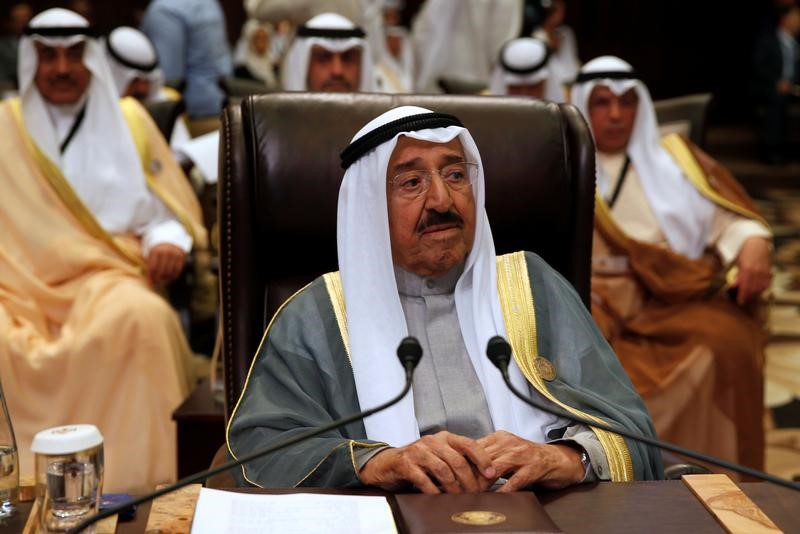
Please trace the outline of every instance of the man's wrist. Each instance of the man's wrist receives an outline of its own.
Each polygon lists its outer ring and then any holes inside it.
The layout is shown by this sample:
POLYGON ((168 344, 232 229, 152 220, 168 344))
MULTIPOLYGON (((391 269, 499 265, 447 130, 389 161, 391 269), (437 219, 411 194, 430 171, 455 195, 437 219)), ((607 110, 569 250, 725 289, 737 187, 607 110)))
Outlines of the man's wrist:
POLYGON ((573 483, 581 482, 585 478, 587 471, 587 466, 591 469, 591 462, 588 454, 583 447, 573 442, 560 442, 551 444, 551 445, 558 448, 565 459, 565 469, 571 473, 571 479, 573 483))

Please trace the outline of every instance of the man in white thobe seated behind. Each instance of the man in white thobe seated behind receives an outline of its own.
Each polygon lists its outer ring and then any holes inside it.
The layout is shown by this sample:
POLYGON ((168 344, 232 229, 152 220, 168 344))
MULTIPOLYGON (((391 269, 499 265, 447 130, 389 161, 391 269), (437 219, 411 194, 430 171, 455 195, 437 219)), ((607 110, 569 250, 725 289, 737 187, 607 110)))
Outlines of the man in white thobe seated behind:
POLYGON ((0 178, 6 186, 0 202, 3 224, 0 241, 0 369, 19 448, 22 477, 34 473, 30 444, 35 433, 45 428, 74 423, 95 423, 105 438, 105 491, 144 491, 175 477, 175 429, 170 415, 187 394, 194 380, 193 359, 175 312, 157 291, 179 275, 191 247, 205 247, 206 239, 196 198, 151 119, 134 99, 119 100, 99 40, 84 18, 65 9, 50 9, 32 19, 19 46, 20 97, 0 104, 0 128, 5 133, 0 148, 0 178))
POLYGON ((312 18, 298 28, 295 37, 285 57, 281 73, 283 89, 289 91, 361 92, 370 92, 375 90, 372 55, 363 30, 344 17, 334 13, 323 13, 312 18))
POLYGON ((400 340, 410 334, 419 339, 424 355, 414 374, 412 393, 387 410, 250 463, 234 473, 238 483, 277 487, 310 486, 341 487, 367 485, 395 491, 413 486, 426 493, 486 491, 502 477, 508 480, 500 491, 514 491, 535 483, 555 489, 583 481, 650 479, 661 477, 660 453, 607 432, 593 430, 533 408, 513 396, 484 352, 490 337, 507 334, 515 355, 509 371, 514 385, 540 401, 653 436, 652 424, 643 404, 573 287, 536 255, 525 251, 497 257, 484 205, 484 176, 476 143, 457 118, 409 105, 388 111, 364 126, 341 156, 346 171, 340 192, 337 222, 339 273, 324 274, 285 303, 270 323, 228 427, 228 448, 234 458, 277 443, 343 416, 382 404, 402 389, 405 377, 394 352, 400 340))

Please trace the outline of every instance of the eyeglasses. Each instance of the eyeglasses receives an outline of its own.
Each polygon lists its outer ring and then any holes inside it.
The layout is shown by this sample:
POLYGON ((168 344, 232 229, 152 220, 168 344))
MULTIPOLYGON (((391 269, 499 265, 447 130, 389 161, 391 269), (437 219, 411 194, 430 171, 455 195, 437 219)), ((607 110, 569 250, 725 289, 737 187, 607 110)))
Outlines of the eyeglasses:
POLYGON ((472 185, 477 178, 479 167, 478 163, 464 162, 457 162, 448 165, 438 170, 413 170, 400 173, 388 182, 391 188, 392 193, 409 200, 414 200, 427 192, 430 188, 434 173, 438 174, 445 184, 452 190, 462 190, 472 185))

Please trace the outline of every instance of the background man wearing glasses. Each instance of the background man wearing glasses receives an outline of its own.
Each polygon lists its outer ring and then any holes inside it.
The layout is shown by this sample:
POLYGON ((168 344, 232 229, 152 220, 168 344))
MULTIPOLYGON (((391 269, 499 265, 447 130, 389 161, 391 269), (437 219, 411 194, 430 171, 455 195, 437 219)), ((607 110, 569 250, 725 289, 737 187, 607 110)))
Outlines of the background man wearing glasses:
POLYGON ((513 491, 535 483, 557 489, 580 481, 651 479, 661 476, 660 456, 649 449, 535 410, 513 397, 484 353, 488 340, 495 335, 507 336, 516 354, 510 370, 512 382, 541 401, 559 403, 573 413, 594 416, 652 436, 652 424, 644 406, 574 290, 538 256, 523 252, 497 257, 484 207, 484 178, 478 151, 470 134, 455 117, 409 106, 390 110, 364 126, 341 156, 346 173, 339 196, 337 231, 340 272, 323 275, 285 303, 268 328, 228 428, 228 451, 235 457, 287 439, 306 430, 388 400, 405 382, 394 353, 399 341, 408 334, 418 338, 425 354, 414 375, 413 394, 389 409, 354 424, 248 464, 237 474, 239 483, 267 486, 375 486, 394 491, 413 486, 424 492, 476 492, 488 490, 501 477, 509 480, 500 491, 513 491))

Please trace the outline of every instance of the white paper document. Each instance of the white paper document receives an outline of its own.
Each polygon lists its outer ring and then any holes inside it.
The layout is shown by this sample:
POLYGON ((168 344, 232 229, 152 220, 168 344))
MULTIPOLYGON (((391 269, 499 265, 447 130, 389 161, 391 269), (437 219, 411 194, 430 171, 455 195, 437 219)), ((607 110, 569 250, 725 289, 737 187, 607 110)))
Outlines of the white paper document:
POLYGON ((350 534, 357 533, 382 534, 394 534, 398 532, 386 497, 314 494, 303 493, 276 495, 239 493, 203 488, 198 499, 191 530, 192 534, 221 534, 225 533, 248 534, 255 533, 308 534, 317 532, 350 534))

